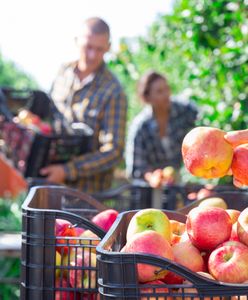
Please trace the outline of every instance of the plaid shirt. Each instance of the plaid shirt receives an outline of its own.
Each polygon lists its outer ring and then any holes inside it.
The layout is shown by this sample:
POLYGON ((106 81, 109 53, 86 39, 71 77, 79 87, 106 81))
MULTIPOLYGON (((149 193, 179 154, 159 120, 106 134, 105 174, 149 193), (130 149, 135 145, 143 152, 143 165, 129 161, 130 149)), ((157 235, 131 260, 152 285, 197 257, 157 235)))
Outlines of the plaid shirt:
POLYGON ((146 106, 136 117, 131 124, 128 136, 126 151, 126 156, 127 176, 134 178, 143 178, 145 172, 168 166, 172 166, 179 169, 182 160, 181 153, 181 147, 182 141, 188 130, 194 126, 194 122, 196 118, 197 112, 196 108, 191 104, 179 101, 172 97, 171 106, 171 110, 170 112, 167 130, 167 140, 164 144, 159 134, 159 130, 157 122, 153 115, 152 106, 146 106))
POLYGON ((104 190, 110 187, 112 182, 114 167, 118 164, 122 157, 124 147, 127 104, 126 97, 119 82, 107 68, 104 63, 96 73, 89 76, 84 80, 83 84, 81 84, 74 72, 76 66, 76 62, 63 66, 58 75, 52 87, 51 96, 60 112, 64 114, 69 122, 83 122, 90 126, 94 132, 93 141, 91 147, 90 152, 75 158, 64 165, 66 176, 66 183, 85 192, 92 193, 104 190))

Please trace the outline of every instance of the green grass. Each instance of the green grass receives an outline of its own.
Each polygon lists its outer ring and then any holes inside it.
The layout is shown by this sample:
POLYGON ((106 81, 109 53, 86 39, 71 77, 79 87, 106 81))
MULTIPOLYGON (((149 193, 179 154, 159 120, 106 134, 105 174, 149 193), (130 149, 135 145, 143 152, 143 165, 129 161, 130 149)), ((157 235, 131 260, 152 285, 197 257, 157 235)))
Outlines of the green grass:
MULTIPOLYGON (((20 277, 20 258, 4 257, 0 257, 0 300, 16 300, 20 298, 20 290, 18 281, 20 277)), ((22 195, 15 199, 6 199, 0 198, 0 232, 21 232, 21 206, 23 202, 26 195, 22 193, 22 195)))

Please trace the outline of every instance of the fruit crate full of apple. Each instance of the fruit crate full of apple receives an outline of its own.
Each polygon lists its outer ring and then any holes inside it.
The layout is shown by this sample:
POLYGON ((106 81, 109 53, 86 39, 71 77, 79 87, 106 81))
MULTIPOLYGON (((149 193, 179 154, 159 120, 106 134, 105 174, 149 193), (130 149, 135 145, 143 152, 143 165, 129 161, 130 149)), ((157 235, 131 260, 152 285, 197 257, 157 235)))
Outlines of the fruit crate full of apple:
POLYGON ((99 202, 90 196, 76 190, 60 186, 39 186, 31 188, 22 206, 22 247, 21 270, 21 299, 44 299, 48 300, 57 299, 89 299, 93 300, 98 298, 97 279, 98 270, 96 263, 96 246, 103 237, 117 217, 118 212, 112 209, 108 209, 99 202))
POLYGON ((149 300, 160 299, 187 299, 224 300, 228 299, 247 300, 248 290, 248 231, 246 221, 248 217, 248 208, 244 205, 242 209, 236 214, 223 208, 210 206, 204 207, 199 206, 191 209, 187 215, 177 212, 151 208, 120 213, 111 228, 96 248, 99 272, 98 277, 100 299, 104 300, 109 299, 149 300), (236 235, 232 234, 235 229, 236 235), (237 227, 233 226, 236 222, 237 227))
POLYGON ((70 125, 66 123, 63 116, 60 114, 52 100, 43 91, 26 91, 0 88, 0 120, 1 138, 4 142, 4 146, 2 150, 8 158, 12 161, 14 166, 26 177, 38 177, 40 168, 51 163, 58 163, 65 162, 73 157, 88 152, 92 137, 92 130, 85 124, 78 123, 70 125))

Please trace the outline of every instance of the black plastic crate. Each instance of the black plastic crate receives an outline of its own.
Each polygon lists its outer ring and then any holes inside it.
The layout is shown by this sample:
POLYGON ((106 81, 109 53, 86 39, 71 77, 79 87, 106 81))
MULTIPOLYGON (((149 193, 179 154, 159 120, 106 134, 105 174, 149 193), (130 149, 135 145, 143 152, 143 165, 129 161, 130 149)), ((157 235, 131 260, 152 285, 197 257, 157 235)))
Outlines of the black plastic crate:
POLYGON ((26 177, 37 177, 41 168, 49 164, 56 163, 63 163, 81 154, 88 152, 91 146, 93 131, 85 124, 81 123, 73 124, 78 126, 73 129, 73 125, 69 125, 57 109, 52 100, 43 91, 21 90, 16 90, 9 88, 0 88, 0 133, 5 145, 2 149, 6 155, 13 163, 16 168, 26 177), (12 120, 21 108, 27 109, 41 118, 49 121, 54 127, 54 132, 49 135, 42 134, 20 125, 12 120))
MULTIPOLYGON (((214 196, 222 198, 226 202, 228 209, 236 209, 241 211, 248 207, 248 192, 247 190, 233 191, 228 191, 222 190, 224 191, 218 191, 218 189, 214 195, 214 196)), ((181 213, 186 214, 193 208, 198 206, 201 202, 208 198, 208 197, 202 199, 194 201, 184 207, 177 210, 181 213)))
MULTIPOLYGON (((120 252, 126 241, 126 234, 128 225, 132 217, 137 211, 129 211, 121 213, 109 231, 97 247, 97 256, 99 271, 98 279, 100 299, 104 300, 116 299, 120 300, 124 299, 133 300, 144 299, 148 300, 161 299, 176 299, 187 300, 200 299, 211 300, 242 299, 238 297, 248 295, 248 284, 234 284, 222 283, 209 279, 191 271, 173 261, 153 255, 145 254, 133 254, 120 252), (142 263, 161 267, 161 270, 168 270, 183 277, 188 282, 183 284, 172 284, 150 285, 142 284, 138 283, 137 264, 142 263), (161 289, 165 289, 161 294, 161 289), (145 288, 149 289, 144 292, 145 288)), ((168 217, 181 222, 185 222, 186 216, 178 212, 164 210, 168 217)), ((248 202, 248 193, 246 195, 247 200, 248 202)))
POLYGON ((161 200, 161 208, 168 210, 179 210, 185 207, 185 206, 193 204, 198 199, 190 198, 190 194, 194 193, 197 194, 200 190, 204 189, 208 189, 211 193, 211 197, 217 196, 224 192, 235 192, 239 193, 248 191, 244 188, 243 190, 239 189, 232 185, 215 185, 210 188, 205 185, 197 184, 192 184, 188 183, 186 184, 166 185, 162 187, 161 200))
POLYGON ((105 205, 119 211, 124 211, 144 208, 151 207, 152 203, 152 189, 148 185, 143 182, 137 182, 130 184, 128 183, 99 193, 93 194, 94 198, 95 198, 105 205))
POLYGON ((53 163, 62 163, 68 161, 74 157, 87 152, 89 149, 92 138, 92 131, 86 129, 70 135, 67 134, 61 135, 54 134, 50 135, 45 135, 40 133, 36 133, 13 122, 4 122, 2 125, 2 137, 6 144, 7 152, 7 157, 13 162, 15 167, 26 177, 35 177, 39 176, 39 170, 46 165, 53 163))
MULTIPOLYGON (((190 204, 194 203, 195 199, 189 199, 189 193, 196 193, 203 188, 207 188, 204 185, 190 184, 165 185, 159 189, 152 189, 144 180, 135 180, 131 183, 128 183, 112 189, 98 193, 92 195, 106 206, 119 210, 117 211, 123 211, 147 208, 151 207, 169 210, 179 210, 190 204)), ((225 191, 236 191, 240 193, 242 191, 230 185, 217 185, 211 189, 212 196, 216 196, 225 191)))
POLYGON ((106 209, 106 207, 90 196, 72 189, 56 186, 31 187, 31 189, 22 207, 22 243, 21 266, 21 299, 24 300, 34 299, 38 300, 67 299, 97 299, 97 276, 98 270, 94 262, 96 244, 105 234, 105 232, 89 220, 100 211, 106 209), (55 235, 55 225, 56 219, 62 219, 71 222, 73 227, 91 231, 96 235, 92 237, 59 237, 55 235), (79 262, 74 258, 78 255, 83 258, 85 262, 82 267, 79 262), (82 281, 83 276, 87 276, 91 279, 86 282, 82 281), (64 294, 69 293, 68 298, 62 298, 62 293, 64 294), (61 255, 57 255, 59 250, 61 255))

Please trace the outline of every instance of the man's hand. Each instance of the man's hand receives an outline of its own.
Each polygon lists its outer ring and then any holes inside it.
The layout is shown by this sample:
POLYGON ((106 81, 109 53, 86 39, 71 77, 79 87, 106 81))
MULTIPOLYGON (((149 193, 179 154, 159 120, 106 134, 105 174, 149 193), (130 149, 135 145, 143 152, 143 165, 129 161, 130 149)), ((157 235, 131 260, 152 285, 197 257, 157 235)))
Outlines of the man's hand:
POLYGON ((41 175, 46 176, 46 178, 48 182, 60 184, 58 183, 64 183, 66 175, 64 169, 62 165, 51 165, 41 169, 40 172, 41 175))
POLYGON ((237 147, 239 145, 243 144, 248 143, 248 129, 244 130, 242 130, 230 131, 226 133, 224 137, 228 143, 229 143, 233 146, 231 147, 237 147))

